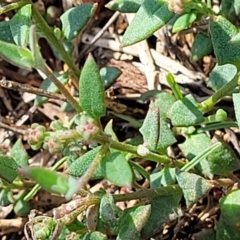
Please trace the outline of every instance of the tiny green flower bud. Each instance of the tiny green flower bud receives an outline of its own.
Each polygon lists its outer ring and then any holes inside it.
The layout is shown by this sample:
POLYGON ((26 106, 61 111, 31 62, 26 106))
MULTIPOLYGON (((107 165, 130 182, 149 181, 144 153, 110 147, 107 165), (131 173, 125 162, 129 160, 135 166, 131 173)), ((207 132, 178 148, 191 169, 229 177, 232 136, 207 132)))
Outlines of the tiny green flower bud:
POLYGON ((191 1, 189 0, 169 0, 168 2, 168 6, 169 10, 179 15, 182 15, 180 14, 184 13, 185 9, 185 5, 189 2, 191 1))
POLYGON ((42 143, 45 137, 45 133, 46 131, 45 127, 37 124, 33 124, 30 129, 27 130, 28 142, 31 145, 35 145, 39 143, 42 143))
POLYGON ((61 130, 65 127, 63 127, 63 122, 60 120, 55 120, 51 122, 50 127, 52 130, 61 130))
POLYGON ((90 139, 91 138, 98 133, 100 129, 99 128, 96 121, 92 118, 88 116, 83 114, 83 115, 79 116, 81 117, 77 119, 77 121, 78 127, 77 125, 76 129, 81 136, 86 140, 90 139))
POLYGON ((53 153, 58 153, 62 151, 64 147, 63 143, 61 142, 59 138, 52 136, 54 137, 50 137, 47 139, 48 140, 44 142, 43 148, 48 149, 50 153, 55 154, 53 153))

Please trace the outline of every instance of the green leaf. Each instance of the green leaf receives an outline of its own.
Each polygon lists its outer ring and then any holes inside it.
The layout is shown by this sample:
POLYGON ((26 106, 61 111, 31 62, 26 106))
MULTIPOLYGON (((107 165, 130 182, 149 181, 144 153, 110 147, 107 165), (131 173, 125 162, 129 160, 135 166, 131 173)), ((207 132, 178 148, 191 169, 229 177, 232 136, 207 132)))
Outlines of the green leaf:
POLYGON ((170 73, 169 72, 166 76, 167 81, 174 94, 176 98, 176 99, 180 100, 184 97, 183 96, 182 94, 179 86, 176 82, 174 76, 170 73))
POLYGON ((235 65, 229 64, 219 66, 217 64, 211 72, 209 76, 208 84, 215 92, 225 85, 227 83, 231 81, 236 75, 238 71, 235 65))
POLYGON ((20 9, 18 11, 12 18, 10 21, 10 27, 13 38, 15 42, 18 46, 26 47, 28 45, 29 41, 29 31, 31 24, 31 20, 32 8, 31 4, 27 4, 20 9))
POLYGON ((3 21, 1 22, 0 23, 0 32, 1 32, 0 36, 0 40, 6 42, 11 43, 15 43, 10 29, 10 21, 3 21))
POLYGON ((157 147, 158 142, 159 138, 160 130, 160 111, 159 107, 156 107, 152 105, 149 109, 147 115, 144 120, 142 127, 139 130, 140 132, 143 136, 144 141, 144 145, 150 150, 154 151, 157 147))
POLYGON ((240 190, 238 189, 234 190, 227 195, 220 199, 220 208, 221 212, 220 219, 217 225, 217 234, 216 239, 219 240, 226 240, 239 239, 240 237, 239 227, 240 223, 240 214, 239 210, 240 210, 239 202, 240 194, 240 190))
POLYGON ((99 216, 102 221, 106 227, 110 229, 113 234, 117 234, 120 224, 120 220, 123 214, 123 212, 120 208, 115 205, 114 200, 112 195, 108 193, 106 193, 102 196, 99 208, 99 216))
POLYGON ((148 38, 149 37, 156 31, 166 24, 174 15, 174 13, 169 10, 167 2, 163 0, 145 0, 137 12, 133 20, 125 32, 122 42, 122 46, 128 46, 141 41, 148 38))
POLYGON ((22 167, 28 165, 28 160, 29 158, 27 153, 22 143, 21 139, 18 139, 16 143, 13 146, 11 150, 11 156, 15 161, 18 165, 22 167))
POLYGON ((145 225, 150 215, 151 211, 151 205, 145 205, 143 206, 137 206, 130 208, 126 209, 124 212, 124 216, 123 216, 121 221, 122 223, 118 235, 116 239, 118 240, 135 239, 133 240, 141 239, 140 234, 141 231, 145 225))
POLYGON ((235 227, 231 225, 229 225, 227 221, 222 217, 221 216, 217 224, 216 235, 216 240, 227 240, 240 239, 240 236, 239 227, 235 227))
POLYGON ((166 186, 174 184, 176 181, 176 177, 175 168, 164 167, 162 170, 151 174, 150 177, 150 184, 151 188, 159 188, 161 186, 166 186))
POLYGON ((83 67, 80 78, 79 85, 80 92, 79 93, 79 98, 80 96, 79 102, 82 109, 89 115, 95 119, 100 119, 103 115, 104 117, 106 109, 105 104, 105 95, 103 83, 97 66, 92 56, 90 55, 86 61, 83 67))
POLYGON ((140 7, 144 0, 113 0, 104 6, 114 11, 118 11, 124 13, 136 13, 140 7))
POLYGON ((240 201, 239 203, 240 195, 240 190, 238 189, 236 190, 234 190, 222 198, 220 200, 221 217, 226 221, 229 223, 227 224, 237 227, 239 227, 240 223, 240 201))
POLYGON ((193 13, 186 13, 180 16, 179 17, 175 22, 173 26, 172 31, 174 33, 179 32, 185 29, 186 28, 197 19, 197 14, 192 12, 193 13))
POLYGON ((149 110, 141 128, 139 130, 140 132, 143 136, 144 141, 144 145, 148 148, 153 151, 158 151, 162 153, 164 153, 167 147, 170 146, 176 142, 176 140, 172 132, 164 119, 160 117, 160 109, 157 105, 157 103, 154 103, 149 109, 149 110))
POLYGON ((166 120, 168 116, 169 112, 171 108, 171 107, 176 100, 176 99, 172 94, 162 91, 157 91, 154 97, 155 100, 153 104, 156 106, 158 106, 160 108, 160 112, 161 118, 162 119, 166 120))
POLYGON ((240 93, 236 93, 232 95, 234 106, 235 115, 236 117, 239 128, 240 128, 240 93))
POLYGON ((165 152, 167 148, 168 147, 172 145, 177 141, 173 133, 169 127, 167 123, 164 119, 160 118, 160 132, 158 141, 157 145, 156 150, 157 151, 161 153, 165 153, 165 152))
POLYGON ((180 100, 178 100, 172 105, 169 116, 173 125, 176 126, 189 126, 198 124, 204 121, 204 118, 202 114, 190 99, 186 97, 185 97, 180 100))
POLYGON ((60 174, 54 171, 50 171, 43 168, 37 167, 23 167, 21 170, 21 171, 25 176, 25 174, 38 183, 45 189, 51 192, 53 192, 59 194, 66 194, 69 190, 69 183, 68 178, 66 175, 60 174))
POLYGON ((67 40, 70 41, 76 37, 87 25, 88 22, 93 15, 97 7, 97 4, 89 3, 82 3, 76 7, 68 9, 65 13, 61 15, 60 19, 62 23, 62 31, 67 40))
POLYGON ((14 205, 14 211, 17 216, 27 216, 29 213, 31 209, 30 204, 28 201, 24 201, 24 197, 28 194, 28 191, 25 191, 15 200, 14 205))
POLYGON ((171 221, 179 217, 176 212, 177 208, 178 210, 179 202, 182 197, 182 193, 180 189, 173 194, 171 194, 164 196, 155 197, 151 202, 151 213, 149 218, 147 222, 142 231, 142 239, 148 239, 155 235, 157 233, 161 231, 162 231, 163 225, 167 222, 171 221))
POLYGON ((210 25, 210 30, 214 51, 218 61, 218 64, 221 65, 229 63, 237 66, 237 68, 240 68, 240 48, 237 47, 233 45, 229 42, 232 37, 238 33, 238 29, 231 23, 228 20, 221 16, 215 16, 211 18, 210 25))
POLYGON ((205 196, 208 192, 213 186, 210 184, 203 178, 195 174, 186 172, 180 172, 178 173, 177 174, 177 180, 179 185, 183 192, 184 198, 185 198, 187 207, 191 206, 192 205, 205 196))
POLYGON ((0 55, 3 59, 12 64, 21 68, 24 68, 28 70, 32 70, 31 69, 34 65, 33 55, 29 49, 14 45, 14 44, 9 43, 1 41, 0 42, 0 55))
MULTIPOLYGON (((85 172, 92 162, 92 161, 96 156, 99 153, 100 147, 97 147, 89 151, 77 159, 72 163, 68 167, 68 171, 67 169, 68 174, 78 177, 82 176, 85 172)), ((100 179, 104 177, 104 175, 100 166, 98 166, 96 170, 93 174, 91 178, 92 179, 100 179)), ((101 163, 100 164, 101 166, 101 163)))
POLYGON ((95 231, 93 232, 88 233, 82 238, 78 240, 108 240, 107 236, 100 232, 95 231))
POLYGON ((218 140, 221 144, 217 149, 208 155, 207 159, 209 163, 211 173, 215 175, 225 176, 229 176, 234 171, 240 169, 240 163, 238 158, 234 152, 229 145, 225 142, 218 138, 218 140))
POLYGON ((17 176, 18 176, 18 171, 17 173, 18 166, 17 164, 12 157, 11 157, 0 155, 0 177, 7 181, 7 182, 12 183, 17 176))
MULTIPOLYGON (((46 78, 41 84, 39 88, 49 92, 56 93, 59 91, 59 90, 55 84, 48 78, 46 78)), ((53 72, 54 76, 64 85, 66 85, 68 82, 68 74, 66 73, 60 74, 57 72, 53 72)), ((39 106, 46 102, 48 99, 49 98, 37 95, 34 101, 34 105, 39 106)))
POLYGON ((197 61, 204 57, 205 56, 211 53, 213 48, 212 46, 212 42, 210 38, 206 35, 201 33, 198 33, 194 40, 191 50, 192 58, 193 61, 197 61))
POLYGON ((123 72, 116 67, 104 67, 100 69, 100 75, 102 79, 105 89, 109 88, 116 80, 121 74, 123 72))
POLYGON ((118 141, 118 139, 113 129, 113 120, 111 119, 107 124, 104 129, 104 132, 109 135, 110 135, 113 140, 118 141))
MULTIPOLYGON (((197 134, 189 136, 190 137, 186 139, 184 143, 178 145, 181 150, 188 160, 190 161, 195 157, 201 154, 210 146, 211 140, 205 133, 199 133, 201 134, 197 134)), ((210 168, 209 163, 206 158, 204 159, 202 159, 200 163, 196 165, 196 169, 201 172, 200 173, 209 178, 211 178, 214 176, 213 175, 210 168)))
POLYGON ((131 186, 133 179, 133 174, 128 162, 127 161, 122 153, 118 151, 119 152, 114 152, 105 156, 100 164, 104 177, 114 184, 118 186, 131 186))

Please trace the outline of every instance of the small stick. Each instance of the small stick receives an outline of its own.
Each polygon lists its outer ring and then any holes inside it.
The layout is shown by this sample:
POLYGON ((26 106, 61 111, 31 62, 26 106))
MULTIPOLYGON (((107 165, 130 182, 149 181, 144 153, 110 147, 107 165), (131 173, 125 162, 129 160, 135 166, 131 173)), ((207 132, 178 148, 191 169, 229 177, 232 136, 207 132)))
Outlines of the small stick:
POLYGON ((17 82, 12 81, 4 79, 0 80, 0 86, 4 88, 11 89, 9 90, 21 91, 31 93, 38 95, 63 101, 67 101, 65 97, 63 95, 55 93, 52 93, 48 91, 43 90, 43 89, 32 87, 26 84, 21 84, 17 82))

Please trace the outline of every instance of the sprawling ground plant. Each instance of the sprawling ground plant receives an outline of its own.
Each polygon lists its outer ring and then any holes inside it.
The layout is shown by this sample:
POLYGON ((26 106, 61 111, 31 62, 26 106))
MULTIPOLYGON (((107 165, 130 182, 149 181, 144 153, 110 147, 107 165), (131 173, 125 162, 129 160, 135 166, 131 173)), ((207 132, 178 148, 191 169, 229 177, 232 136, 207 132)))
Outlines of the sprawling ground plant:
MULTIPOLYGON (((43 90, 51 92, 60 92, 77 113, 65 127, 60 120, 53 121, 48 129, 38 124, 34 124, 26 132, 28 142, 35 151, 41 148, 48 149, 51 154, 62 152, 63 158, 57 161, 51 170, 28 165, 28 156, 20 140, 15 143, 10 156, 0 155, 1 203, 6 205, 14 201, 16 214, 28 214, 30 210, 29 201, 41 188, 66 197, 67 202, 54 210, 51 216, 43 216, 32 210, 25 228, 25 234, 28 239, 92 239, 107 239, 111 236, 119 240, 134 239, 147 239, 162 230, 164 224, 182 216, 184 208, 189 208, 216 188, 222 190, 219 202, 220 216, 215 230, 209 229, 204 232, 204 238, 219 239, 240 239, 239 224, 240 224, 239 203, 240 191, 235 183, 237 178, 233 172, 240 169, 239 159, 230 146, 219 137, 212 139, 208 133, 213 130, 240 126, 240 96, 239 92, 240 40, 238 28, 233 24, 239 15, 240 0, 222 0, 220 12, 213 12, 210 0, 112 0, 106 6, 113 10, 129 13, 137 13, 124 34, 121 46, 128 46, 146 39, 166 24, 175 33, 184 30, 194 23, 204 19, 207 26, 205 31, 198 32, 192 47, 192 57, 195 62, 213 50, 217 60, 217 64, 210 74, 209 85, 215 93, 203 102, 197 102, 191 94, 184 96, 171 73, 165 76, 173 93, 159 91, 149 94, 152 100, 147 114, 139 130, 142 136, 142 142, 138 145, 120 142, 113 129, 111 120, 104 128, 100 120, 106 115, 106 109, 103 77, 93 57, 89 54, 81 70, 76 65, 72 57, 72 40, 82 32, 95 12, 97 4, 83 3, 66 11, 61 17, 62 28, 50 28, 31 0, 22 0, 0 6, 0 15, 15 9, 15 13, 11 20, 0 23, 0 57, 19 68, 38 70, 47 76, 42 85, 43 90), (39 38, 45 38, 58 58, 68 65, 68 71, 64 73, 53 72, 43 59, 38 43, 39 38), (88 182, 93 179, 106 179, 116 186, 134 187, 135 191, 130 193, 113 195, 102 190, 97 192, 89 192, 86 187, 88 182), (237 121, 230 121, 225 110, 213 108, 225 95, 232 98, 237 121), (142 159, 157 162, 159 167, 153 172, 146 171, 138 162, 142 159), (123 210, 116 206, 116 202, 139 199, 137 206, 123 210), (78 99, 74 98, 65 87, 70 75, 74 85, 79 91, 78 99), (167 149, 177 144, 185 158, 173 158, 169 156, 167 149), (12 199, 11 190, 18 188, 25 189, 23 194, 16 199, 12 199), (148 179, 150 188, 138 188, 138 179, 148 179), (64 174, 54 171, 66 161, 67 169, 64 174), (35 186, 29 185, 28 178, 37 182, 35 186), (176 142, 179 135, 185 139, 180 143, 176 142)), ((111 72, 108 78, 115 79, 119 73, 116 69, 106 68, 105 72, 111 72)), ((40 105, 48 99, 38 96, 34 103, 40 105)))

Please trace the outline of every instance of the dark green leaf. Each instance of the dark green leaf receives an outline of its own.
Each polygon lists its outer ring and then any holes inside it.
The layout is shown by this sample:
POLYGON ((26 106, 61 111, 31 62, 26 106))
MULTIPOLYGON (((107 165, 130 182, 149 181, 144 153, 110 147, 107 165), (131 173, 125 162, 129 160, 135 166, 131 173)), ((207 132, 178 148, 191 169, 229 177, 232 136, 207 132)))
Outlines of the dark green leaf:
POLYGON ((220 199, 220 208, 221 212, 220 219, 217 226, 217 235, 216 239, 219 240, 226 240, 239 239, 240 237, 239 227, 240 223, 240 207, 239 205, 240 191, 239 189, 231 191, 229 194, 220 199))
POLYGON ((1 21, 0 24, 0 32, 1 32, 0 36, 0 40, 6 42, 11 43, 15 43, 10 29, 10 21, 1 21))
POLYGON ((183 192, 184 198, 185 198, 187 207, 191 206, 192 205, 205 196, 208 192, 213 186, 210 184, 203 178, 195 174, 186 172, 179 172, 177 175, 177 179, 178 183, 181 188, 183 192))
POLYGON ((120 226, 120 220, 123 214, 123 211, 115 205, 114 200, 111 194, 107 193, 106 193, 102 196, 101 200, 99 210, 100 219, 103 221, 104 225, 110 229, 113 234, 117 234, 119 226, 120 226))
POLYGON ((27 69, 28 70, 32 70, 30 69, 34 66, 34 62, 32 54, 30 50, 26 48, 21 47, 13 44, 1 41, 0 42, 0 56, 5 60, 9 62, 14 65, 18 66, 18 67, 27 69))
POLYGON ((209 78, 208 82, 208 86, 209 86, 215 91, 219 90, 222 87, 227 83, 233 79, 236 75, 238 70, 237 70, 236 66, 235 66, 231 64, 226 64, 220 66, 218 65, 217 64, 211 72, 209 78))
POLYGON ((133 179, 133 174, 128 162, 127 161, 122 153, 118 151, 119 152, 114 152, 105 156, 102 161, 101 164, 101 168, 105 178, 107 179, 114 184, 118 186, 131 186, 133 179))
POLYGON ((213 16, 210 22, 210 30, 214 51, 219 65, 227 64, 228 63, 236 65, 239 70, 240 67, 240 48, 237 47, 233 45, 229 42, 232 37, 238 33, 238 29, 231 23, 228 20, 221 16, 213 16))
POLYGON ((174 13, 169 10, 167 2, 163 0, 145 0, 137 12, 133 20, 127 29, 123 37, 122 46, 128 46, 146 39, 152 35, 155 31, 159 29, 169 21, 174 15, 174 13))
POLYGON ((218 224, 217 222, 216 236, 216 240, 235 240, 240 239, 240 235, 239 228, 228 224, 228 220, 227 222, 223 217, 220 217, 218 224))
MULTIPOLYGON (((54 93, 58 92, 59 90, 55 84, 48 78, 47 78, 41 83, 40 88, 46 91, 54 93)), ((68 80, 68 74, 66 73, 60 74, 56 72, 54 72, 55 77, 64 85, 67 84, 68 80)), ((34 101, 34 105, 40 106, 41 105, 48 100, 48 98, 37 95, 34 101)))
POLYGON ((184 30, 186 28, 197 19, 197 14, 192 12, 193 13, 186 13, 180 16, 179 17, 175 22, 173 26, 172 31, 174 33, 184 30))
POLYGON ((108 8, 112 10, 117 11, 124 13, 133 13, 137 12, 139 8, 144 1, 145 0, 112 0, 105 6, 108 8))
MULTIPOLYGON (((68 173, 71 175, 78 177, 82 176, 90 165, 98 153, 100 149, 100 147, 97 147, 92 150, 86 153, 77 159, 72 163, 70 165, 68 168, 68 173)), ((104 175, 100 166, 98 166, 96 170, 92 176, 92 179, 99 179, 104 177, 104 175)), ((100 164, 101 166, 101 163, 100 164)))
POLYGON ((179 217, 177 211, 179 205, 179 201, 180 201, 182 197, 182 193, 181 190, 175 192, 175 194, 172 194, 164 196, 155 197, 151 202, 151 213, 149 218, 147 222, 142 231, 142 235, 140 236, 144 239, 148 239, 153 236, 157 233, 161 231, 162 231, 163 225, 165 223, 173 220, 179 217))
POLYGON ((123 72, 116 67, 104 67, 100 69, 100 75, 102 79, 105 89, 109 88, 116 80, 121 74, 123 72))
POLYGON ((158 188, 162 186, 166 186, 174 184, 176 181, 176 179, 175 168, 164 167, 162 170, 151 174, 150 177, 150 182, 151 188, 158 188))
POLYGON ((30 204, 28 201, 24 201, 24 197, 28 194, 28 191, 25 191, 15 200, 14 205, 14 211, 17 216, 27 216, 29 213, 31 209, 30 204))
POLYGON ((12 18, 10 21, 10 27, 13 38, 15 42, 18 46, 26 47, 28 45, 29 41, 29 31, 31 24, 31 18, 32 8, 31 4, 27 4, 20 9, 18 11, 12 18))
POLYGON ((62 14, 60 18, 62 23, 62 32, 69 42, 70 41, 76 37, 87 25, 88 22, 93 15, 97 7, 97 4, 89 3, 82 3, 76 7, 68 9, 64 14, 62 14))
POLYGON ((177 100, 172 106, 169 116, 171 119, 173 125, 176 126, 189 126, 198 124, 202 122, 203 122, 204 118, 202 114, 198 109, 192 102, 189 98, 185 97, 181 100, 177 100))
POLYGON ((106 111, 105 102, 105 95, 103 83, 97 66, 92 56, 89 56, 84 65, 81 74, 79 84, 80 93, 79 94, 80 100, 80 105, 85 112, 89 115, 95 119, 99 119, 103 116, 105 115, 105 109, 106 111))
POLYGON ((192 58, 193 61, 197 61, 204 57, 205 56, 211 53, 213 48, 212 47, 212 43, 211 39, 207 35, 200 33, 198 33, 194 40, 191 50, 192 58))
POLYGON ((13 146, 11 150, 11 156, 15 161, 18 165, 22 167, 28 165, 28 160, 29 158, 27 153, 22 143, 21 139, 18 139, 16 143, 13 146))
POLYGON ((228 176, 234 171, 240 169, 240 162, 238 158, 234 152, 229 145, 225 142, 218 138, 218 141, 222 143, 221 144, 217 149, 208 155, 207 159, 210 167, 211 173, 215 175, 228 176))
POLYGON ((14 181, 14 180, 18 175, 17 171, 18 167, 17 163, 16 163, 12 157, 11 157, 0 155, 0 177, 4 179, 5 180, 10 183, 14 181))
POLYGON ((237 227, 239 227, 240 223, 240 201, 239 203, 240 195, 240 190, 238 189, 232 191, 222 198, 220 200, 221 217, 226 221, 227 221, 229 225, 237 227))
POLYGON ((140 233, 143 228, 145 225, 150 215, 151 211, 151 205, 145 205, 143 206, 138 206, 131 208, 127 209, 124 211, 124 215, 121 221, 122 223, 118 235, 116 239, 118 240, 135 239, 133 240, 141 239, 140 237, 140 233))

